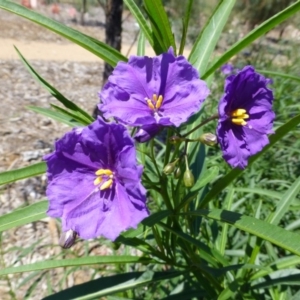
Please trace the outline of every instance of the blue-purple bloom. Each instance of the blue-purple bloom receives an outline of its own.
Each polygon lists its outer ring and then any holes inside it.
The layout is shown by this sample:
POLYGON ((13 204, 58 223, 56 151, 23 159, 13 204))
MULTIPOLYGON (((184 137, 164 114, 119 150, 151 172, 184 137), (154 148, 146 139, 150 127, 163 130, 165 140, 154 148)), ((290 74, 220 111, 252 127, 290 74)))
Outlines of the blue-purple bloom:
POLYGON ((273 94, 271 90, 267 87, 269 80, 260 74, 256 72, 252 66, 246 66, 236 75, 232 75, 226 78, 225 85, 225 92, 219 104, 219 120, 217 130, 217 134, 220 145, 223 152, 223 158, 233 167, 245 168, 248 163, 249 157, 261 151, 269 142, 267 134, 273 133, 272 128, 275 115, 272 110, 273 94))
POLYGON ((128 63, 119 62, 103 89, 99 95, 102 102, 99 106, 99 110, 103 112, 105 118, 113 117, 123 123, 133 126, 147 126, 147 133, 155 132, 158 126, 179 126, 200 109, 202 103, 209 94, 209 90, 205 82, 199 79, 198 71, 182 56, 175 57, 172 47, 167 52, 152 58, 145 56, 141 57, 137 56, 131 56, 128 63))
POLYGON ((224 64, 221 68, 221 72, 225 75, 229 75, 233 73, 234 71, 234 67, 231 63, 228 63, 224 64))
POLYGON ((49 201, 49 208, 47 214, 52 217, 62 217, 62 232, 74 231, 82 238, 87 239, 102 236, 114 241, 121 232, 131 227, 136 227, 141 220, 148 216, 148 211, 146 205, 146 192, 141 183, 142 167, 137 165, 134 143, 124 126, 120 124, 109 124, 98 119, 87 127, 73 129, 56 142, 56 148, 54 152, 46 156, 48 181, 47 194, 49 201))

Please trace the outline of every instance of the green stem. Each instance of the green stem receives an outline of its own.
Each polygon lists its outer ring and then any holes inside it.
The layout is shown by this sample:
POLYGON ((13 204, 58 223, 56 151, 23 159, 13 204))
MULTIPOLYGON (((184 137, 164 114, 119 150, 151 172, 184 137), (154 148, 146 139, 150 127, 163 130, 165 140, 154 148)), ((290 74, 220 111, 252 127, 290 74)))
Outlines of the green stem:
POLYGON ((206 119, 202 122, 199 124, 194 128, 185 134, 181 136, 181 137, 185 138, 186 137, 190 134, 195 131, 199 128, 203 126, 211 121, 219 118, 219 115, 217 114, 214 115, 206 119))

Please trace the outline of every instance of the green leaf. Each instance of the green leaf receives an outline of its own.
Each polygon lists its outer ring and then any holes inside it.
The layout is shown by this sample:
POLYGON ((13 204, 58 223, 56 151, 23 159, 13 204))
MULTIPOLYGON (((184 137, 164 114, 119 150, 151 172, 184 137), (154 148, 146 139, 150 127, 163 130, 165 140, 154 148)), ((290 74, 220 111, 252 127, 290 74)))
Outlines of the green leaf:
MULTIPOLYGON (((164 211, 160 211, 152 214, 148 217, 146 218, 139 224, 137 229, 130 229, 125 232, 124 232, 120 235, 125 238, 133 238, 143 234, 144 230, 144 226, 151 227, 153 226, 165 218, 171 215, 171 212, 166 210, 164 211)), ((118 239, 115 241, 119 241, 118 239)))
POLYGON ((293 267, 295 267, 300 264, 300 257, 296 256, 288 256, 290 257, 286 257, 279 259, 263 269, 264 270, 260 270, 251 276, 249 280, 252 281, 257 279, 261 277, 268 276, 274 272, 279 271, 277 270, 287 269, 293 267))
MULTIPOLYGON (((270 143, 260 152, 249 159, 249 166, 270 148, 280 140, 295 127, 300 123, 300 115, 297 115, 289 121, 277 129, 274 134, 269 137, 270 143)), ((206 206, 210 200, 216 196, 222 191, 235 179, 245 170, 235 168, 237 169, 232 170, 227 174, 217 180, 213 187, 207 194, 203 200, 200 204, 200 209, 206 206)))
POLYGON ((194 0, 188 0, 188 1, 186 8, 185 13, 183 20, 182 31, 181 40, 180 44, 179 55, 182 55, 183 53, 186 41, 187 32, 190 19, 191 12, 193 3, 194 0))
MULTIPOLYGON (((228 237, 228 224, 224 223, 222 227, 222 230, 220 236, 218 240, 218 245, 217 243, 218 249, 221 255, 225 255, 225 251, 227 243, 228 237)), ((228 191, 228 192, 225 199, 225 208, 228 210, 230 210, 232 206, 234 194, 234 189, 232 188, 231 187, 228 191)))
POLYGON ((257 72, 267 75, 275 76, 280 77, 285 79, 289 79, 294 80, 300 82, 300 77, 298 76, 291 75, 283 73, 270 71, 266 70, 256 70, 257 72))
POLYGON ((0 232, 1 232, 8 229, 20 226, 37 221, 46 217, 46 212, 48 205, 48 201, 45 200, 16 210, 0 217, 0 232))
POLYGON ((290 206, 293 201, 298 194, 300 189, 300 176, 286 192, 282 197, 278 204, 276 205, 276 209, 274 213, 273 213, 268 217, 267 221, 272 224, 277 225, 289 209, 290 206))
POLYGON ((188 290, 175 294, 173 294, 161 299, 162 300, 176 300, 193 299, 206 299, 207 294, 205 291, 201 290, 192 290, 188 289, 188 290))
POLYGON ((198 191, 207 184, 214 180, 218 175, 219 173, 219 168, 216 166, 214 166, 209 169, 206 170, 205 174, 199 178, 193 187, 192 187, 190 191, 193 192, 198 191))
POLYGON ((114 67, 119 61, 127 61, 127 58, 113 48, 99 41, 65 25, 52 19, 46 17, 15 3, 11 1, 4 0, 0 0, 0 8, 25 18, 54 32, 66 38, 84 48, 102 59, 114 67))
POLYGON ((166 52, 171 45, 174 49, 174 53, 176 53, 176 47, 174 38, 169 20, 164 7, 161 0, 144 0, 144 3, 146 11, 151 23, 154 41, 154 47, 157 55, 162 52, 166 52), (159 42, 160 48, 157 47, 159 42))
POLYGON ((204 79, 206 78, 225 63, 232 57, 250 44, 257 39, 269 31, 276 26, 289 18, 300 10, 300 1, 296 2, 272 17, 258 26, 248 34, 242 39, 237 42, 217 60, 210 69, 203 74, 202 78, 204 79))
POLYGON ((214 49, 220 37, 222 31, 228 19, 236 0, 221 0, 200 34, 197 39, 190 53, 189 60, 194 67, 199 71, 200 75, 203 75, 207 68, 209 60, 214 49))
POLYGON ((117 255, 119 256, 96 256, 80 257, 73 259, 51 260, 47 260, 31 264, 5 268, 0 270, 0 275, 5 275, 9 274, 29 272, 33 271, 50 269, 63 267, 78 266, 100 264, 112 264, 135 263, 145 263, 147 264, 155 261, 151 259, 143 257, 131 256, 123 256, 117 255))
POLYGON ((274 191, 263 189, 258 188, 254 187, 256 188, 237 188, 233 189, 237 192, 240 192, 248 194, 251 193, 258 194, 263 196, 267 196, 271 198, 280 199, 282 198, 282 193, 281 193, 274 191))
POLYGON ((145 36, 142 31, 140 31, 138 41, 137 55, 140 56, 144 56, 145 54, 145 36))
POLYGON ((63 108, 53 104, 50 104, 51 108, 52 108, 57 112, 66 116, 66 118, 68 118, 77 122, 83 126, 88 125, 92 122, 80 118, 77 114, 67 110, 63 108))
POLYGON ((199 248, 199 256, 203 259, 205 260, 212 265, 216 267, 220 266, 220 264, 224 266, 228 266, 228 261, 216 250, 209 247, 200 241, 181 231, 176 230, 165 224, 161 222, 158 225, 177 236, 181 239, 186 241, 191 244, 199 248))
POLYGON ((50 109, 32 106, 28 106, 27 108, 33 111, 43 115, 60 122, 68 125, 72 127, 79 127, 84 125, 75 120, 67 114, 65 113, 60 112, 56 112, 50 109))
POLYGON ((42 77, 38 74, 35 70, 23 56, 19 50, 15 47, 15 49, 17 52, 20 58, 29 72, 36 81, 42 86, 54 97, 68 109, 71 110, 78 120, 87 124, 88 124, 94 121, 93 117, 89 115, 89 114, 79 107, 74 103, 66 98, 57 90, 52 86, 42 77))
POLYGON ((262 239, 278 246, 299 256, 300 256, 300 245, 299 241, 300 235, 286 230, 282 228, 264 221, 252 217, 229 211, 217 209, 211 210, 204 210, 192 211, 187 214, 192 215, 201 216, 218 221, 224 222, 229 224, 239 229, 254 235, 262 239))
POLYGON ((103 277, 89 282, 78 285, 44 298, 44 300, 60 300, 71 299, 78 300, 99 299, 101 297, 128 290, 130 289, 133 290, 138 287, 147 285, 151 284, 155 282, 177 277, 185 273, 183 272, 166 271, 164 272, 154 272, 149 270, 145 272, 134 272, 103 277))
POLYGON ((278 285, 285 285, 289 287, 295 286, 299 286, 300 284, 300 274, 295 274, 291 275, 279 278, 272 279, 268 279, 264 282, 260 283, 257 284, 252 286, 251 289, 262 289, 270 287, 274 287, 278 285))
POLYGON ((132 14, 139 25, 144 35, 152 47, 154 46, 154 44, 152 36, 152 31, 147 22, 147 21, 143 15, 139 8, 136 4, 134 0, 124 0, 124 2, 132 14))
POLYGON ((13 182, 30 177, 40 175, 46 172, 46 163, 44 162, 40 162, 26 167, 14 170, 12 170, 0 173, 0 185, 6 184, 12 182, 13 182))
POLYGON ((206 170, 205 174, 204 174, 197 180, 196 184, 192 187, 190 191, 185 197, 180 204, 176 207, 176 211, 180 211, 181 209, 187 205, 199 194, 199 190, 207 184, 211 182, 217 177, 219 172, 219 168, 215 166, 207 170, 206 170))

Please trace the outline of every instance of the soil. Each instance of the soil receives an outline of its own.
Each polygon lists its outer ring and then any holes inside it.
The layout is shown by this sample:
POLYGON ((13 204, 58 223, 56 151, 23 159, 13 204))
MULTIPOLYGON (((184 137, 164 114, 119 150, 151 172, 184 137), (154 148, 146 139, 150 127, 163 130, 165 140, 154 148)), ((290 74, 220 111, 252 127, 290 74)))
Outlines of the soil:
MULTIPOLYGON (((65 96, 87 111, 91 113, 98 102, 98 93, 102 85, 103 62, 99 58, 82 48, 39 26, 13 14, 0 10, 0 125, 0 172, 23 167, 41 161, 43 156, 52 151, 55 140, 71 128, 32 111, 27 107, 36 106, 50 109, 50 104, 59 104, 56 100, 32 78, 18 57, 13 46, 17 47, 38 73, 65 96)), ((56 255, 60 258, 73 257, 69 252, 49 245, 57 245, 59 238, 59 225, 56 220, 47 218, 37 222, 3 232, 0 238, 0 268, 28 264, 49 259, 56 255)), ((31 287, 38 282, 28 299, 40 299, 48 294, 73 285, 88 281, 92 275, 92 269, 84 268, 70 273, 59 288, 58 282, 62 278, 64 270, 60 269, 47 272, 41 272, 28 281, 24 281, 31 273, 16 274, 5 277, 0 277, 0 300, 13 299, 24 299, 31 287), (50 291, 47 283, 50 279, 50 291)), ((0 216, 26 205, 45 199, 46 176, 40 176, 0 187, 0 216)), ((95 8, 92 12, 93 16, 86 16, 87 23, 99 26, 80 26, 71 22, 68 18, 67 13, 68 6, 63 6, 60 15, 52 15, 48 7, 39 8, 39 12, 56 19, 74 28, 103 41, 104 37, 104 15, 100 8, 95 8)), ((79 256, 85 255, 85 250, 89 249, 89 255, 103 255, 112 254, 112 250, 96 241, 84 242, 78 241, 72 250, 79 256)), ((137 28, 134 24, 133 20, 125 11, 123 26, 123 53, 126 55, 137 33, 137 28)), ((131 53, 136 53, 136 46, 134 46, 131 53)))

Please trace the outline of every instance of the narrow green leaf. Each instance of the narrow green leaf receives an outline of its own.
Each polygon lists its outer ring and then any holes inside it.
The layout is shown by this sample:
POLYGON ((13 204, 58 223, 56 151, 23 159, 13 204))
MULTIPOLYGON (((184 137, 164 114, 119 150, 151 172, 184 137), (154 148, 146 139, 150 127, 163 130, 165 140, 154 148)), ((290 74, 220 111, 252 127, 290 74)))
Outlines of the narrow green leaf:
POLYGON ((71 117, 67 114, 60 112, 56 112, 50 109, 32 106, 28 106, 27 108, 33 111, 43 115, 60 122, 68 125, 72 127, 79 127, 85 125, 83 124, 78 122, 71 117))
POLYGON ((240 192, 248 194, 251 193, 258 194, 263 196, 267 196, 271 198, 280 199, 281 199, 283 195, 281 193, 274 191, 264 189, 256 188, 237 188, 233 189, 237 192, 240 192))
POLYGON ((46 172, 46 166, 45 162, 40 162, 26 167, 14 170, 12 170, 0 173, 0 185, 6 184, 12 182, 13 182, 30 177, 40 175, 46 172))
MULTIPOLYGON (((144 230, 143 226, 151 227, 153 226, 165 218, 171 215, 171 212, 166 210, 164 211, 160 211, 152 214, 148 217, 146 218, 139 224, 137 229, 130 229, 125 232, 122 233, 121 236, 127 238, 133 238, 143 234, 144 230)), ((119 239, 115 240, 118 241, 118 240, 119 239)))
POLYGON ((276 208, 275 212, 270 215, 267 220, 269 222, 272 224, 277 225, 289 209, 291 204, 295 198, 298 194, 300 189, 300 176, 286 192, 282 197, 282 198, 276 206, 276 208))
POLYGON ((44 300, 61 300, 72 299, 77 300, 100 299, 100 297, 109 295, 130 289, 133 290, 138 287, 147 285, 151 284, 155 282, 177 277, 185 273, 182 272, 177 272, 171 271, 159 272, 147 271, 145 272, 134 272, 103 277, 89 282, 78 285, 44 298, 44 300))
MULTIPOLYGON (((249 160, 249 165, 250 165, 275 144, 300 123, 300 115, 297 115, 289 121, 277 129, 274 134, 269 137, 270 143, 259 153, 253 156, 249 160)), ((221 178, 217 180, 213 187, 207 194, 203 200, 200 204, 200 209, 206 206, 210 200, 216 196, 222 191, 235 179, 245 170, 235 168, 221 178)))
POLYGON ((295 286, 300 286, 300 274, 294 274, 292 275, 291 275, 279 278, 272 279, 268 279, 264 282, 260 283, 257 284, 252 286, 251 289, 264 289, 270 287, 274 287, 278 285, 285 285, 290 287, 295 286))
POLYGON ((291 5, 287 8, 283 10, 258 26, 248 34, 242 39, 237 42, 217 60, 210 69, 205 72, 202 77, 204 79, 206 78, 225 63, 232 57, 250 44, 257 39, 266 33, 279 24, 283 22, 289 18, 300 10, 300 0, 291 5))
POLYGON ((286 250, 299 256, 300 256, 300 245, 299 241, 300 235, 286 230, 282 228, 264 221, 252 217, 229 211, 217 209, 212 210, 204 210, 192 211, 187 214, 201 216, 218 221, 225 222, 239 229, 254 235, 261 238, 286 250))
POLYGON ((204 174, 199 178, 195 184, 191 189, 190 191, 193 192, 198 191, 207 184, 214 180, 218 175, 219 173, 219 168, 216 166, 214 166, 209 169, 206 170, 205 174, 204 174))
POLYGON ((8 229, 20 226, 37 221, 46 217, 46 212, 48 205, 48 201, 40 201, 40 202, 21 208, 0 217, 0 232, 1 232, 8 229))
MULTIPOLYGON (((220 237, 218 241, 218 249, 221 255, 224 255, 228 238, 228 224, 224 223, 222 227, 222 229, 220 237)), ((232 188, 230 188, 226 196, 225 201, 225 208, 230 211, 232 206, 234 194, 234 189, 232 188)))
POLYGON ((300 82, 300 77, 298 76, 291 75, 283 73, 270 71, 266 70, 255 70, 258 72, 266 75, 281 77, 281 78, 294 80, 300 82))
POLYGON ((72 111, 77 117, 80 120, 82 120, 88 124, 94 121, 93 117, 89 115, 89 114, 79 107, 74 103, 66 98, 57 90, 52 86, 42 77, 38 74, 35 70, 23 56, 19 50, 15 47, 15 49, 17 52, 20 58, 27 69, 34 79, 42 86, 54 97, 68 109, 72 111))
POLYGON ((176 207, 176 211, 179 211, 184 207, 190 203, 198 194, 200 189, 206 185, 207 184, 211 182, 217 177, 219 172, 219 168, 215 166, 206 171, 197 181, 195 185, 191 188, 190 192, 186 195, 180 204, 176 207))
POLYGON ((137 55, 140 56, 144 56, 145 54, 145 36, 143 32, 141 31, 140 30, 138 41, 137 55))
POLYGON ((212 53, 220 37, 222 31, 228 19, 236 0, 221 0, 200 34, 197 39, 190 53, 189 60, 194 67, 200 72, 200 76, 204 74, 207 68, 208 63, 212 53))
POLYGON ((227 260, 216 250, 209 247, 200 241, 181 231, 176 230, 165 224, 161 222, 157 224, 166 230, 174 234, 183 240, 184 240, 193 245, 199 248, 199 256, 206 261, 216 267, 220 266, 221 263, 223 266, 227 266, 229 264, 227 260))
POLYGON ((67 110, 63 108, 53 104, 50 104, 51 108, 53 108, 55 111, 60 113, 66 116, 66 118, 71 118, 69 119, 74 120, 83 126, 88 125, 92 122, 85 119, 81 119, 77 114, 67 110))
POLYGON ((194 0, 190 0, 186 1, 188 2, 186 6, 185 14, 183 20, 182 31, 181 40, 180 44, 179 55, 182 55, 184 50, 188 28, 189 23, 190 19, 191 12, 194 0))
MULTIPOLYGON (((174 49, 174 53, 176 53, 176 47, 174 38, 169 20, 164 7, 161 0, 144 0, 145 7, 146 11, 151 23, 152 27, 153 34, 155 38, 154 43, 155 48, 155 40, 159 42, 162 48, 161 51, 166 52, 171 45, 174 49)), ((155 54, 160 54, 159 52, 155 54)))
POLYGON ((0 270, 0 275, 5 275, 9 274, 29 272, 33 271, 50 269, 63 267, 78 266, 100 264, 112 264, 135 263, 147 263, 145 264, 151 263, 156 261, 149 258, 133 256, 123 256, 117 255, 119 256, 96 256, 80 257, 73 259, 52 260, 48 260, 26 265, 5 268, 0 270))
POLYGON ((268 266, 252 275, 249 280, 252 281, 257 279, 261 277, 268 276, 274 272, 279 271, 277 270, 287 269, 293 267, 295 267, 300 264, 300 257, 298 256, 288 256, 290 257, 286 257, 279 259, 268 266))
POLYGON ((125 57, 119 52, 113 48, 82 33, 63 24, 52 19, 46 17, 15 3, 11 1, 5 0, 0 0, 0 8, 25 18, 46 28, 66 38, 84 48, 102 59, 114 67, 119 61, 127 61, 127 58, 125 57))
POLYGON ((201 290, 195 290, 195 291, 188 289, 188 290, 175 294, 173 294, 161 299, 162 300, 176 300, 193 299, 205 299, 207 298, 207 294, 205 291, 201 290))
POLYGON ((145 18, 139 8, 136 4, 134 0, 124 0, 124 2, 132 14, 139 25, 144 35, 152 47, 154 46, 154 44, 152 36, 152 31, 145 18))

